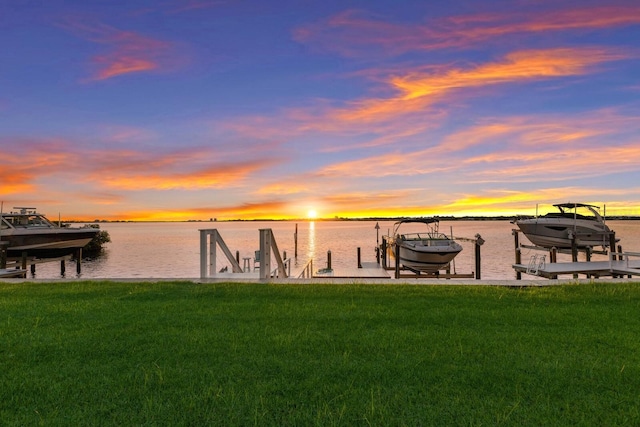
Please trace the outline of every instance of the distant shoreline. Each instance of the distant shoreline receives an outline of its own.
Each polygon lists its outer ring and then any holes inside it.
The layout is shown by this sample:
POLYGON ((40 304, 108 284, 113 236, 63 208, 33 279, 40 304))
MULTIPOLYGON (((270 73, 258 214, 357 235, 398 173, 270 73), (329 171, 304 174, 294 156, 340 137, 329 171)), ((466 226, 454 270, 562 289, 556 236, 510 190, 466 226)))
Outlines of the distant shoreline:
MULTIPOLYGON (((357 218, 345 218, 340 217, 336 218, 317 218, 311 219, 307 218, 289 219, 241 219, 219 220, 136 220, 108 220, 96 219, 92 221, 74 220, 62 220, 62 222, 71 223, 215 223, 238 222, 318 222, 341 221, 353 222, 356 221, 397 221, 409 217, 379 217, 357 218)), ((459 217, 453 216, 436 216, 412 217, 410 218, 419 218, 430 217, 437 218, 441 221, 512 221, 518 215, 506 216, 463 216, 459 217)), ((633 221, 640 220, 640 216, 608 216, 605 220, 626 220, 633 221)))

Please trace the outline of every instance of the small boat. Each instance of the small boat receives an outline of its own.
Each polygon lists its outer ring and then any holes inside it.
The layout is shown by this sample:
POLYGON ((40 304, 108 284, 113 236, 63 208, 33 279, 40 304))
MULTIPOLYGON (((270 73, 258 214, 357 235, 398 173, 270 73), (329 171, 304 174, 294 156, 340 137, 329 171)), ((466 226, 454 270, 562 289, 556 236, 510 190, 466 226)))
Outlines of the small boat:
POLYGON ((42 214, 36 212, 35 208, 13 207, 17 210, 8 213, 0 212, 0 240, 7 243, 7 255, 12 256, 19 256, 26 252, 28 256, 33 256, 45 258, 61 256, 70 254, 87 245, 100 230, 92 227, 62 227, 53 223, 42 214))
POLYGON ((399 221, 394 224, 393 236, 389 236, 388 242, 392 249, 396 243, 399 248, 399 262, 405 267, 413 271, 420 272, 436 272, 447 267, 457 254, 462 251, 462 246, 444 234, 438 231, 439 224, 439 220, 434 218, 422 218, 418 219, 406 219, 399 221), (420 223, 428 226, 425 232, 402 233, 399 229, 402 225, 410 223, 420 223))
POLYGON ((582 248, 598 246, 607 247, 610 243, 611 231, 598 211, 599 207, 593 205, 578 203, 563 203, 554 205, 560 212, 553 212, 542 216, 518 218, 511 222, 516 224, 524 234, 534 245, 546 248, 571 248, 574 236, 577 248, 582 248))

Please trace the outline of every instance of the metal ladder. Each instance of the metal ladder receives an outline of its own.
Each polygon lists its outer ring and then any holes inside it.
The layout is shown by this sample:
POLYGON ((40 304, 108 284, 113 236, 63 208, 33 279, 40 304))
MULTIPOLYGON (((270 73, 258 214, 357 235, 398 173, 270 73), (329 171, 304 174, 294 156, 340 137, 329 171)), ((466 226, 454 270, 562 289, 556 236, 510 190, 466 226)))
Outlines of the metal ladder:
POLYGON ((540 256, 536 254, 531 257, 526 271, 527 274, 538 275, 539 270, 544 269, 546 265, 546 255, 540 255, 540 256))

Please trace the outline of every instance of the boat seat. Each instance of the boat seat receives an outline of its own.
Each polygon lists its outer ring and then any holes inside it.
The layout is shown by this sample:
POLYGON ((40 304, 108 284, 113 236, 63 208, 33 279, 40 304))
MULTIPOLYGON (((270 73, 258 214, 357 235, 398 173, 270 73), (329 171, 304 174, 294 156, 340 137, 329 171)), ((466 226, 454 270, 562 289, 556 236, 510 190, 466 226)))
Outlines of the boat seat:
POLYGON ((261 259, 260 254, 260 250, 256 250, 255 252, 254 259, 254 264, 253 268, 255 272, 255 270, 260 268, 260 263, 261 259))

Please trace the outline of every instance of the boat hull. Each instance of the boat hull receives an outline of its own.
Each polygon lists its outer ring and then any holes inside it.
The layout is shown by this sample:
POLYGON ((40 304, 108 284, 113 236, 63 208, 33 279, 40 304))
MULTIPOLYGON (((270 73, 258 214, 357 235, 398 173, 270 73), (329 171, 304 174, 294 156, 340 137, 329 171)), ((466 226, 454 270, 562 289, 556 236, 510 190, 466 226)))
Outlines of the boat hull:
POLYGON ((450 263, 462 249, 460 245, 453 241, 449 241, 445 244, 439 245, 429 245, 413 244, 413 242, 400 242, 399 247, 399 262, 405 267, 411 270, 423 272, 435 272, 447 268, 450 263))
POLYGON ((12 230, 7 234, 2 234, 2 241, 8 242, 7 252, 8 256, 13 257, 20 256, 25 252, 27 256, 48 257, 53 257, 62 256, 74 253, 78 249, 82 248, 88 244, 100 230, 93 228, 77 228, 73 229, 57 228, 36 230, 37 229, 12 230))
POLYGON ((576 239, 576 246, 580 248, 599 246, 609 246, 610 230, 606 225, 596 221, 584 220, 568 221, 561 218, 536 218, 532 219, 518 220, 515 223, 525 235, 534 245, 546 248, 572 248, 572 236, 575 235, 576 239))

